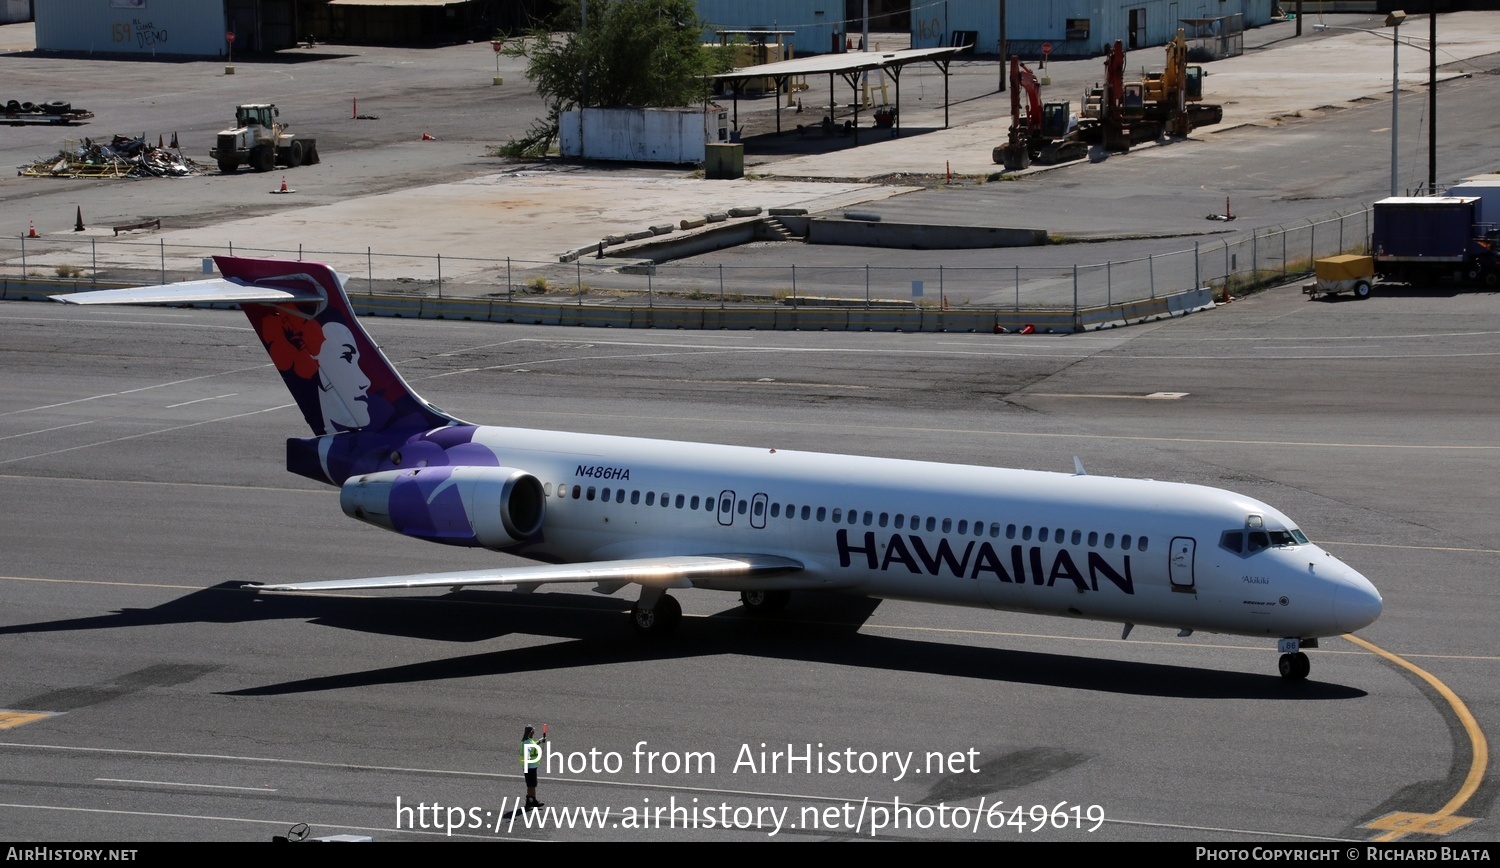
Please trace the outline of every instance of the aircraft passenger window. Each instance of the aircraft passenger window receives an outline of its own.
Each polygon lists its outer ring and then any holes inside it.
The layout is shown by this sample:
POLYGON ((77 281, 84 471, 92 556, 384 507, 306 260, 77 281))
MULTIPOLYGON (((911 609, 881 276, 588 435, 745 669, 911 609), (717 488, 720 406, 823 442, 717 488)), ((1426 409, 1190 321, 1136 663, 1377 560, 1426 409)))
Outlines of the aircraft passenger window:
POLYGON ((919 531, 921 528, 921 520, 919 515, 912 515, 910 519, 910 528, 914 531, 919 531))
POLYGON ((746 515, 748 505, 746 500, 742 499, 738 501, 737 509, 737 513, 741 515, 746 515))
POLYGON ((772 503, 770 510, 770 517, 777 518, 780 516, 780 503, 772 503))
POLYGON ((967 533, 967 527, 968 523, 967 520, 959 520, 957 527, 957 533, 961 535, 967 533))
POLYGON ((753 508, 753 515, 757 517, 761 516, 764 512, 764 503, 760 501, 756 501, 753 508))
POLYGON ((683 508, 686 497, 682 494, 677 494, 675 498, 675 507, 679 509, 683 508))
POLYGON ((631 495, 631 502, 633 506, 640 503, 641 496, 641 492, 638 490, 632 490, 631 495))
POLYGON ((1075 529, 1072 533, 1072 544, 1076 546, 1080 544, 1082 535, 1080 530, 1075 529))
POLYGON ((945 518, 942 523, 942 531, 944 534, 951 532, 953 523, 951 518, 945 518))
POLYGON ((878 524, 882 528, 887 526, 889 516, 888 513, 883 512, 879 515, 878 524))
POLYGON ((587 501, 591 501, 595 500, 596 494, 596 489, 591 486, 587 488, 586 497, 587 501))
POLYGON ((1145 552, 1148 548, 1148 537, 1143 536, 1138 539, 1137 548, 1138 546, 1138 551, 1145 552))
POLYGON ((930 515, 926 520, 926 530, 930 532, 934 531, 936 527, 936 518, 930 515))
POLYGON ((1008 524, 1006 531, 1006 539, 1014 539, 1016 535, 1016 525, 1012 524, 1008 524))
POLYGON ((847 521, 851 526, 857 524, 859 520, 859 514, 857 509, 850 509, 847 514, 847 521))
POLYGON ((544 496, 552 496, 552 483, 548 482, 544 484, 544 496))
POLYGON ((998 523, 990 523, 989 534, 992 538, 998 538, 1000 534, 1000 527, 998 523))
POLYGON ((645 505, 650 506, 654 505, 655 499, 655 493, 648 491, 645 498, 645 505))
POLYGON ((801 513, 800 517, 802 521, 806 521, 810 519, 811 507, 807 505, 803 505, 801 508, 801 513))
POLYGON ((898 513, 893 517, 893 526, 898 529, 902 529, 904 526, 905 515, 898 513))
POLYGON ((870 510, 863 513, 863 524, 866 526, 871 526, 873 519, 873 514, 870 510))
POLYGON ((583 492, 582 486, 572 486, 572 499, 581 499, 583 492))
POLYGON ((1045 527, 1038 528, 1038 541, 1043 542, 1048 541, 1049 533, 1049 529, 1045 527))
POLYGON ((1098 533, 1090 531, 1088 537, 1088 546, 1093 547, 1097 546, 1098 540, 1098 533))
POLYGON ((826 507, 819 506, 816 511, 816 520, 821 523, 825 520, 827 511, 826 507))
POLYGON ((1112 533, 1106 533, 1104 540, 1104 548, 1113 548, 1115 535, 1112 533))
POLYGON ((1120 545, 1121 549, 1129 550, 1130 546, 1131 535, 1126 534, 1121 537, 1120 545))
POLYGON ((1032 530, 1031 526, 1025 526, 1022 529, 1021 538, 1023 541, 1027 541, 1031 540, 1032 530))
POLYGON ((704 507, 707 512, 715 512, 715 499, 711 496, 704 496, 703 503, 704 507))
POLYGON ((981 520, 976 520, 973 524, 973 534, 977 537, 982 537, 984 534, 984 522, 981 520))
POLYGON ((841 522, 842 518, 842 508, 835 508, 832 513, 832 522, 836 524, 841 522))

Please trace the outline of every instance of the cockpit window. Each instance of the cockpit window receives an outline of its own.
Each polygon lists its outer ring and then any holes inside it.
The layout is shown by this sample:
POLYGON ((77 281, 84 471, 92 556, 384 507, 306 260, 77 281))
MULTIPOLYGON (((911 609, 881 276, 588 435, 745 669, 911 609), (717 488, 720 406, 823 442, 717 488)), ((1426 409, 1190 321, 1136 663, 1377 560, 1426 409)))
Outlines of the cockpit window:
POLYGON ((1228 551, 1245 556, 1249 556, 1268 548, 1280 548, 1309 544, 1307 537, 1297 527, 1286 529, 1259 529, 1226 531, 1221 535, 1220 547, 1228 551))

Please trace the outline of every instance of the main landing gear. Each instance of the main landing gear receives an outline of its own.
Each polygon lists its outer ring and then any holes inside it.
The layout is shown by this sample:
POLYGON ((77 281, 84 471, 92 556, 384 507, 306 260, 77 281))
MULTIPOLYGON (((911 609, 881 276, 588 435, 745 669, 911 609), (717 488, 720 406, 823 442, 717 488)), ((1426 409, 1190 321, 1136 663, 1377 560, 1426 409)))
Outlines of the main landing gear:
POLYGON ((1282 652, 1278 662, 1279 674, 1285 679, 1291 681, 1301 681, 1306 679, 1310 672, 1310 658, 1300 649, 1304 647, 1313 648, 1317 647, 1317 639, 1286 638, 1279 641, 1278 650, 1282 652))
POLYGON ((638 602, 631 609, 631 623, 638 634, 650 637, 664 637, 674 632, 681 620, 682 612, 680 603, 660 589, 645 588, 638 602))
POLYGON ((745 609, 755 614, 762 614, 782 610, 790 601, 791 592, 784 590, 750 590, 740 592, 740 600, 745 609))

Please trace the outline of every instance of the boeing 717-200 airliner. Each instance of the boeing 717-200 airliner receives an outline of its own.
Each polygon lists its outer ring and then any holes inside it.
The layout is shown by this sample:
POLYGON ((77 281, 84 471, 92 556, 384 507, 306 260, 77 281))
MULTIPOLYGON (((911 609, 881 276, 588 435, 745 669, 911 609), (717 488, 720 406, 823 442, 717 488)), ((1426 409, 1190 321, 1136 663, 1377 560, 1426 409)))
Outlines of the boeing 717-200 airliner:
POLYGON ((1287 516, 1263 502, 1229 491, 1183 483, 1058 473, 472 425, 428 404, 408 386, 365 332, 348 303, 342 275, 316 263, 218 257, 222 279, 57 296, 75 304, 236 303, 242 307, 314 433, 287 441, 288 470, 340 488, 342 509, 352 517, 421 540, 511 553, 540 563, 517 567, 265 585, 264 590, 281 592, 501 586, 527 590, 549 583, 591 583, 603 594, 639 584, 631 622, 643 634, 669 634, 682 615, 670 589, 700 588, 736 592, 749 610, 785 606, 791 591, 829 591, 1123 623, 1125 636, 1137 624, 1277 639, 1282 677, 1300 681, 1311 669, 1304 647, 1372 624, 1382 611, 1381 595, 1365 577, 1310 541, 1287 516))

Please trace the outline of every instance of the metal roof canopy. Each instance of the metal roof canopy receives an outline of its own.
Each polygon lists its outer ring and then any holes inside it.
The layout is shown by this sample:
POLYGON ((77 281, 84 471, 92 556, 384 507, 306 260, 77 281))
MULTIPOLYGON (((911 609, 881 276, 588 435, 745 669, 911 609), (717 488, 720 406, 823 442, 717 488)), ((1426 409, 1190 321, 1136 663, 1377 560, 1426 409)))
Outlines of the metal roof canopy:
MULTIPOLYGON (((907 64, 932 61, 944 74, 944 129, 949 127, 949 67, 954 56, 970 46, 902 50, 893 52, 854 52, 812 56, 743 68, 711 77, 729 83, 763 77, 775 80, 777 93, 776 132, 781 133, 781 103, 780 92, 788 78, 795 75, 828 74, 830 84, 829 121, 833 119, 836 106, 832 76, 841 75, 856 93, 853 131, 854 145, 858 145, 858 121, 859 109, 858 76, 869 71, 888 70, 896 84, 896 106, 895 132, 900 130, 900 72, 907 64)), ((735 86, 733 124, 738 130, 737 107, 740 88, 735 86)))

